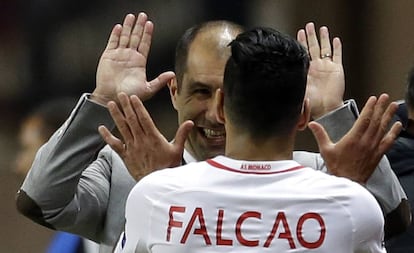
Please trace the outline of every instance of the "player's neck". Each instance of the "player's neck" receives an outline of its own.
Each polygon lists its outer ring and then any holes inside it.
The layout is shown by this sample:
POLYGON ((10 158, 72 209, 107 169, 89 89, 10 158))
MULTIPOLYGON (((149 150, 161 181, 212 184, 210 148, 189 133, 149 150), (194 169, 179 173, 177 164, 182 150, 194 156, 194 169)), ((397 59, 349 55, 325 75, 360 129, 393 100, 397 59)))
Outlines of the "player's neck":
POLYGON ((266 140, 260 141, 255 140, 248 136, 239 133, 234 135, 228 134, 226 138, 226 150, 225 155, 230 158, 239 160, 256 161, 268 161, 287 160, 291 160, 293 152, 294 142, 293 138, 286 138, 286 136, 277 138, 267 138, 266 140))

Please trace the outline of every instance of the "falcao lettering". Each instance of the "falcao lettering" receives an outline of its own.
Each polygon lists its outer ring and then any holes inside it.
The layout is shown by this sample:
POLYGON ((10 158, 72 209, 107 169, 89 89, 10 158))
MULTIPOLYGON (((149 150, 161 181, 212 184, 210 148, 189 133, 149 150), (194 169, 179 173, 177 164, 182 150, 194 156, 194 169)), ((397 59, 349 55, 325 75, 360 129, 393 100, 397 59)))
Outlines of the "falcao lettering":
MULTIPOLYGON (((217 213, 215 237, 215 245, 226 246, 231 246, 235 243, 235 239, 241 245, 249 247, 256 247, 261 246, 267 248, 271 246, 275 239, 286 240, 291 249, 296 249, 297 245, 294 239, 294 235, 296 236, 296 241, 303 247, 309 249, 315 249, 320 247, 324 241, 326 233, 325 221, 320 214, 313 212, 308 212, 301 215, 297 221, 294 228, 296 233, 292 234, 292 225, 288 221, 285 212, 281 211, 277 212, 275 219, 266 239, 262 244, 259 240, 252 240, 243 236, 243 223, 248 219, 254 219, 261 220, 262 214, 258 211, 246 211, 239 216, 234 226, 235 238, 222 238, 223 223, 225 216, 225 210, 219 209, 217 213), (319 225, 319 235, 315 241, 307 241, 303 236, 303 225, 310 220, 315 220, 319 225)), ((182 244, 186 243, 191 232, 194 234, 202 237, 206 245, 212 245, 212 231, 208 231, 205 221, 202 207, 196 207, 193 211, 191 217, 188 222, 177 220, 174 217, 174 213, 185 213, 187 208, 184 206, 170 206, 169 211, 169 219, 166 236, 166 241, 170 243, 171 239, 172 229, 180 228, 185 230, 179 242, 182 244)))

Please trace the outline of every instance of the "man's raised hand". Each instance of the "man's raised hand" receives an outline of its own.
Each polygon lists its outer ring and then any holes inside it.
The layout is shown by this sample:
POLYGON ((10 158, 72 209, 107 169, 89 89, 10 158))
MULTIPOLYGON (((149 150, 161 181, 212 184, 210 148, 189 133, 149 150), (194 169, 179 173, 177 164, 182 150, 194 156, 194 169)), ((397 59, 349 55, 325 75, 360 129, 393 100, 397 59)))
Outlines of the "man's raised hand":
POLYGON ((320 27, 319 32, 319 41, 316 33, 314 24, 311 22, 306 24, 305 28, 298 31, 297 36, 298 41, 307 49, 311 60, 308 73, 307 82, 306 97, 310 99, 311 113, 312 118, 316 119, 333 110, 339 107, 343 104, 343 97, 345 89, 345 80, 342 62, 342 45, 340 39, 336 37, 332 41, 332 46, 331 44, 328 27, 324 26, 320 27))
POLYGON ((150 49, 154 26, 145 13, 141 13, 136 17, 132 14, 126 15, 122 25, 119 24, 115 25, 111 33, 106 47, 100 59, 97 70, 96 79, 96 87, 90 98, 102 104, 106 105, 107 102, 112 101, 119 102, 117 96, 121 91, 128 95, 136 95, 143 101, 150 98, 170 80, 174 77, 174 73, 170 71, 162 73, 158 77, 151 81, 147 81, 146 72, 146 68, 147 60, 150 49))

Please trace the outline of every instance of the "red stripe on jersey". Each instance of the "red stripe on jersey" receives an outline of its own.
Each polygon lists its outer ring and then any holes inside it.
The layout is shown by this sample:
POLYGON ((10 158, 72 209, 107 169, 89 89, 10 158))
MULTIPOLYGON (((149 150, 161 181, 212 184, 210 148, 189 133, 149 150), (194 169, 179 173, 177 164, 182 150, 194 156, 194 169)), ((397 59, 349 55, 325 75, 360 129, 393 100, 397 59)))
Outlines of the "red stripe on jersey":
POLYGON ((206 162, 213 166, 217 168, 226 170, 239 173, 248 174, 271 174, 282 173, 296 170, 304 168, 306 166, 298 166, 283 170, 275 171, 248 171, 231 168, 217 162, 211 159, 206 160, 206 162))

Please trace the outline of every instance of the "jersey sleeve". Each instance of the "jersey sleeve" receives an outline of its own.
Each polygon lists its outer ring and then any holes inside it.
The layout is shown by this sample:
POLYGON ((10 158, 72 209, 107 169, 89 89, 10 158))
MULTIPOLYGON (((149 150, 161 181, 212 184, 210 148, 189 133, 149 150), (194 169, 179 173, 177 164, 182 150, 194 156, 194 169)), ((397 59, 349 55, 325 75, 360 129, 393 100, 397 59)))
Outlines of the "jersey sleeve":
POLYGON ((107 206, 110 185, 111 171, 111 161, 107 159, 110 149, 99 151, 104 147, 104 143, 97 130, 98 126, 103 124, 111 129, 114 125, 107 108, 90 101, 85 93, 81 98, 68 119, 38 151, 32 166, 17 195, 16 203, 20 212, 36 222, 55 229, 71 232, 93 240, 98 241, 101 233, 107 206))
MULTIPOLYGON (((376 198, 385 216, 397 208, 403 199, 407 199, 406 194, 391 167, 386 156, 383 156, 374 172, 370 177, 364 187, 376 198)), ((322 157, 317 153, 299 151, 295 151, 293 155, 294 160, 303 165, 309 167, 328 173, 328 170, 322 157)))
POLYGON ((348 208, 354 228, 353 239, 353 244, 354 252, 384 253, 386 252, 385 248, 383 244, 384 238, 384 218, 376 200, 364 189, 358 186, 347 194, 351 195, 353 200, 347 208, 348 208))
POLYGON ((130 252, 143 253, 151 252, 148 245, 151 235, 151 225, 153 205, 152 201, 158 197, 156 184, 147 183, 146 178, 142 178, 131 191, 126 202, 125 213, 126 222, 123 234, 117 244, 115 252, 130 253, 130 252))

